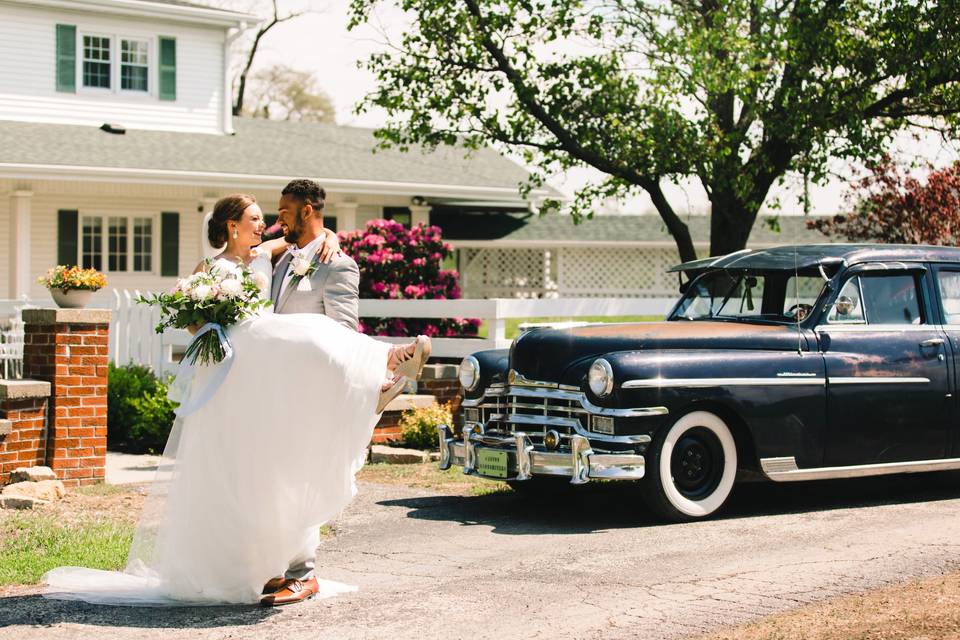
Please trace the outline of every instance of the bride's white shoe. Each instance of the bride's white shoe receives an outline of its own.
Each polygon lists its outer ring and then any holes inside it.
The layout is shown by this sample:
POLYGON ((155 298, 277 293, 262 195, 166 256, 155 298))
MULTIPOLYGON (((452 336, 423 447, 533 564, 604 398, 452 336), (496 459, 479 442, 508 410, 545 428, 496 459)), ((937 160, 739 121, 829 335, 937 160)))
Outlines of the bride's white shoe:
POLYGON ((413 380, 417 380, 423 368, 431 353, 432 347, 431 339, 428 336, 418 335, 414 342, 415 348, 412 354, 408 351, 409 345, 404 345, 396 349, 393 355, 397 360, 398 364, 394 367, 393 372, 397 375, 404 376, 413 380))
POLYGON ((406 385, 408 379, 404 376, 397 376, 393 377, 393 383, 389 386, 381 388, 375 412, 379 414, 383 412, 387 405, 403 391, 406 385))

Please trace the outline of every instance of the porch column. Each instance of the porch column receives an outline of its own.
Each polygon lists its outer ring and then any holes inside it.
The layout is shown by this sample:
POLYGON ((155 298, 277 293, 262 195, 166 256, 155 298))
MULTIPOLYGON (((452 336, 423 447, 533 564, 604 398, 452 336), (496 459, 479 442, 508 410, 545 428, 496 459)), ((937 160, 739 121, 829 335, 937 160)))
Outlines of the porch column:
POLYGON ((30 267, 31 255, 30 239, 31 235, 31 205, 32 191, 24 190, 17 190, 12 193, 10 201, 9 236, 9 266, 10 270, 9 283, 9 298, 16 299, 28 295, 32 279, 30 267))
POLYGON ((353 202, 339 202, 334 205, 334 210, 337 221, 337 232, 358 230, 357 217, 358 204, 353 202))
POLYGON ((411 227, 414 227, 421 223, 425 226, 429 226, 429 215, 432 207, 428 205, 410 205, 409 207, 411 214, 411 227))

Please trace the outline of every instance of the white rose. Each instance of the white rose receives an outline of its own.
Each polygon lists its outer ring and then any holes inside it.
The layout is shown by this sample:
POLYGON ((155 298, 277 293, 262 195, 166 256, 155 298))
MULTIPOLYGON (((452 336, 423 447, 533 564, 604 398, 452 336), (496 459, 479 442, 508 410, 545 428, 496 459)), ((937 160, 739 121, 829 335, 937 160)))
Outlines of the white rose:
POLYGON ((193 299, 200 301, 200 300, 204 300, 210 297, 212 292, 212 288, 208 285, 204 284, 200 284, 193 288, 192 295, 193 299))
POLYGON ((220 282, 220 290, 222 295, 229 298, 240 296, 243 292, 243 286, 241 282, 235 278, 227 278, 220 282))
POLYGON ((252 280, 261 291, 265 290, 270 284, 269 278, 263 273, 257 272, 252 275, 252 280))
POLYGON ((310 266, 310 261, 302 257, 297 257, 292 260, 291 264, 291 268, 294 274, 298 276, 305 276, 310 266))

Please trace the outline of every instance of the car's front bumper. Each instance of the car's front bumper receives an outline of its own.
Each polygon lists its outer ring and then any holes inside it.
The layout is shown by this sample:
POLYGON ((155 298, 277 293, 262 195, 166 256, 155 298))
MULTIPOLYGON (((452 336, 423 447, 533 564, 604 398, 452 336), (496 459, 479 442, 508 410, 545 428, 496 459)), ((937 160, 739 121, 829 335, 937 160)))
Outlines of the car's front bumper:
POLYGON ((569 477, 572 484, 583 484, 592 479, 635 480, 643 478, 645 471, 645 460, 643 455, 631 453, 594 453, 587 437, 572 435, 570 451, 548 451, 536 449, 525 433, 518 432, 509 436, 497 436, 479 433, 472 425, 465 427, 462 438, 455 438, 448 426, 442 425, 439 429, 440 457, 440 469, 447 469, 454 465, 461 466, 466 474, 482 475, 477 469, 477 451, 484 449, 493 449, 506 453, 507 477, 502 479, 522 481, 538 476, 569 477))

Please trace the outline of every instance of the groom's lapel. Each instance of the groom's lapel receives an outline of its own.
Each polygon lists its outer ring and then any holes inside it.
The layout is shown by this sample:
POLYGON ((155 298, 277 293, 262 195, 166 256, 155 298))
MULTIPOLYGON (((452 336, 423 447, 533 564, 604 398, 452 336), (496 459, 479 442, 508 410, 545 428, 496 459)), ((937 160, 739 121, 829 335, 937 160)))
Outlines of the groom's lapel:
MULTIPOLYGON (((275 305, 275 311, 282 309, 284 305, 298 285, 301 279, 295 276, 288 284, 286 289, 283 294, 283 295, 275 305)), ((311 264, 315 266, 319 266, 319 258, 317 253, 315 253, 311 259, 311 264)))
POLYGON ((281 259, 274 270, 272 287, 271 292, 271 296, 274 306, 274 310, 278 310, 278 301, 280 289, 282 285, 283 279, 286 274, 289 264, 292 258, 291 253, 286 253, 281 259))

